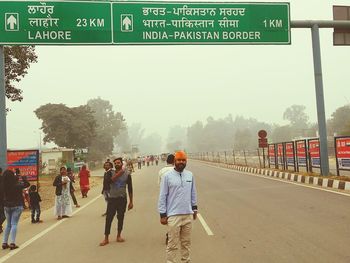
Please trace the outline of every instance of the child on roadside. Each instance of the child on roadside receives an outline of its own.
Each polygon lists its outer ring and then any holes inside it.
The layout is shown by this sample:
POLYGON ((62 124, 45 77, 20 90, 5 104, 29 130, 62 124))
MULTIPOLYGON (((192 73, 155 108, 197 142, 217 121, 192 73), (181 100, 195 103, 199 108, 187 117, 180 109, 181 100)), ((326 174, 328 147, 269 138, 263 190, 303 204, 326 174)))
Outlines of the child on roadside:
POLYGON ((35 185, 31 185, 29 189, 30 204, 31 210, 31 223, 41 223, 43 222, 40 218, 41 211, 40 206, 41 198, 38 192, 37 193, 37 188, 35 185))

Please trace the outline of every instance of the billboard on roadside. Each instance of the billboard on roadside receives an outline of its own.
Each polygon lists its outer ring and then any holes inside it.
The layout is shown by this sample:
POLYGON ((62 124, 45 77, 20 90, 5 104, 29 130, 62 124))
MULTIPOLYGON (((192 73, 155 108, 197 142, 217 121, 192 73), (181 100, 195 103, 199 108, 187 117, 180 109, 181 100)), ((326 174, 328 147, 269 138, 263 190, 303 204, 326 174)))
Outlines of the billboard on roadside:
POLYGON ((287 168, 289 166, 293 166, 295 169, 295 158, 294 143, 292 142, 286 142, 285 145, 285 155, 287 168))
POLYGON ((271 167, 271 165, 274 165, 276 169, 276 149, 275 144, 269 144, 268 147, 268 153, 269 167, 271 167))
POLYGON ((335 137, 336 154, 337 164, 337 168, 340 170, 350 170, 350 136, 342 137, 335 137))
POLYGON ((277 152, 278 168, 281 169, 285 169, 284 160, 284 144, 282 143, 278 143, 277 146, 277 152))
POLYGON ((15 171, 16 168, 18 168, 21 176, 26 176, 29 181, 35 181, 38 179, 39 171, 39 151, 37 150, 7 150, 8 169, 15 171))
POLYGON ((308 142, 308 148, 309 152, 310 160, 311 167, 320 168, 320 144, 319 139, 309 139, 308 142))
POLYGON ((307 164, 307 153, 306 144, 306 140, 299 140, 297 141, 296 142, 296 157, 298 169, 300 167, 308 167, 307 164))

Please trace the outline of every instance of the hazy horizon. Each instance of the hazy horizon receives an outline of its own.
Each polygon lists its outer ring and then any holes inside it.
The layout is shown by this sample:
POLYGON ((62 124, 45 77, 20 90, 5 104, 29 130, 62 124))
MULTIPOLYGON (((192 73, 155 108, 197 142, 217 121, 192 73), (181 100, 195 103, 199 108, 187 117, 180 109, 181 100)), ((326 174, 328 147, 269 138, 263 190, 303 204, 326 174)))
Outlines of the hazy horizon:
MULTIPOLYGON (((305 105, 311 123, 317 121, 312 52, 311 34, 310 29, 291 29, 292 45, 237 45, 143 46, 35 46, 39 62, 32 65, 24 79, 15 86, 23 90, 24 101, 15 103, 7 101, 7 107, 12 109, 7 115, 8 149, 38 147, 40 122, 36 117, 33 111, 42 105, 49 103, 63 103, 70 107, 86 104, 89 99, 100 97, 111 102, 115 112, 120 111, 124 116, 128 124, 141 123, 146 135, 158 133, 166 140, 170 126, 178 125, 188 127, 198 120, 205 122, 208 117, 223 118, 230 114, 247 118, 253 118, 266 123, 287 124, 283 119, 283 111, 292 104, 305 105)), ((321 48, 326 114, 327 119, 339 107, 349 103, 350 97, 347 86, 350 82, 350 75, 347 70, 350 59, 349 47, 333 47, 332 29, 320 29, 321 48)), ((291 20, 332 20, 332 5, 348 5, 349 1, 313 1, 290 0, 291 20)))

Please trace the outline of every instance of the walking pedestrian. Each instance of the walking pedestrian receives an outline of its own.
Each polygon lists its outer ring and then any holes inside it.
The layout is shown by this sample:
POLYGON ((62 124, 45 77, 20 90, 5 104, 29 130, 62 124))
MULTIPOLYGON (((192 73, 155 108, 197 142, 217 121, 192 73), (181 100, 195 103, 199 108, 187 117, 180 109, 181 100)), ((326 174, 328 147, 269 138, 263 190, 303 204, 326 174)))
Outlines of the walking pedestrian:
MULTIPOLYGON (((117 174, 113 169, 113 164, 110 162, 108 161, 104 163, 104 167, 105 171, 103 181, 103 188, 101 193, 103 194, 106 202, 108 205, 108 199, 110 196, 110 192, 109 194, 110 188, 111 178, 115 175, 114 179, 118 178, 119 177, 123 174, 124 170, 122 168, 117 174)), ((107 214, 107 209, 106 207, 106 212, 102 214, 102 216, 106 216, 107 214)))
POLYGON ((160 186, 162 178, 163 178, 166 173, 174 169, 174 158, 175 158, 174 154, 170 154, 167 156, 166 163, 167 163, 165 167, 164 167, 159 171, 158 178, 158 185, 160 186))
POLYGON ((133 194, 132 179, 130 174, 126 168, 125 171, 122 171, 122 175, 118 177, 119 172, 121 172, 123 166, 123 162, 122 158, 118 158, 113 161, 115 166, 116 173, 110 178, 109 183, 110 185, 109 196, 107 200, 107 213, 105 225, 105 236, 104 240, 100 244, 100 246, 106 246, 109 242, 109 238, 111 226, 114 217, 117 212, 118 225, 116 242, 124 242, 125 240, 121 235, 123 227, 124 216, 126 209, 127 204, 127 200, 126 185, 128 188, 129 202, 128 206, 128 210, 131 210, 133 207, 133 194))
POLYGON ((70 194, 74 204, 78 209, 81 206, 78 203, 74 193, 75 191, 74 185, 75 181, 75 177, 73 172, 71 168, 69 166, 67 169, 67 176, 69 177, 70 181, 70 194))
POLYGON ((55 193, 56 195, 55 202, 54 213, 58 220, 69 217, 72 213, 72 209, 70 193, 70 180, 68 176, 67 177, 67 172, 66 167, 61 167, 60 169, 60 173, 55 179, 52 185, 56 187, 55 193))
POLYGON ((4 200, 4 208, 6 219, 6 227, 3 238, 2 247, 4 249, 10 248, 12 250, 18 248, 16 244, 17 227, 21 214, 23 210, 23 197, 22 193, 23 189, 29 187, 30 185, 25 176, 22 176, 20 181, 19 177, 15 176, 14 172, 10 170, 5 170, 3 174, 4 200), (10 244, 7 243, 10 238, 10 244))
POLYGON ((82 197, 82 198, 87 197, 87 194, 90 189, 89 182, 90 172, 87 168, 85 164, 81 167, 81 169, 79 173, 80 182, 80 186, 82 197))
MULTIPOLYGON (((110 179, 113 175, 113 169, 112 171, 113 165, 107 158, 107 160, 104 164, 104 168, 105 170, 103 180, 103 186, 101 194, 102 193, 107 204, 108 202, 109 193, 110 187, 110 179)), ((107 207, 106 210, 102 215, 102 216, 106 216, 107 214, 107 207)))
POLYGON ((38 192, 37 193, 37 188, 35 185, 31 185, 29 189, 30 204, 31 212, 31 223, 41 223, 44 221, 40 220, 41 211, 40 206, 41 198, 38 192))
POLYGON ((134 169, 133 162, 131 158, 130 158, 126 161, 127 163, 127 169, 128 169, 130 174, 134 172, 135 172, 134 169))
POLYGON ((138 164, 138 169, 141 169, 142 167, 142 158, 139 156, 137 160, 138 164))
MULTIPOLYGON (((162 178, 163 178, 166 173, 174 169, 174 154, 168 154, 166 162, 167 162, 166 166, 162 168, 159 172, 158 181, 158 185, 160 186, 162 178)), ((166 239, 165 243, 167 246, 169 240, 168 233, 166 233, 166 239)))
POLYGON ((180 242, 181 248, 181 262, 190 262, 190 248, 191 242, 192 216, 194 220, 197 218, 197 197, 195 183, 193 175, 190 171, 185 169, 187 162, 187 157, 184 151, 179 151, 175 153, 175 168, 165 174, 161 182, 160 192, 158 205, 160 216, 160 223, 163 225, 167 225, 169 240, 166 249, 166 255, 167 263, 171 263, 176 262, 178 245, 180 242))
POLYGON ((4 207, 3 203, 4 193, 3 182, 2 169, 0 166, 0 233, 4 232, 3 231, 3 224, 6 219, 4 211, 4 207))

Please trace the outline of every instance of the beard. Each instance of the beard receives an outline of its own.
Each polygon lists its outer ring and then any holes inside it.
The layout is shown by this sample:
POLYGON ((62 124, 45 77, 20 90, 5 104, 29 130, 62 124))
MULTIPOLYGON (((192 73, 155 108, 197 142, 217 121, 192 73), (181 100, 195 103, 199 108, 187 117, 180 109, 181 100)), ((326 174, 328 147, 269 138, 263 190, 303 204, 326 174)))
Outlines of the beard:
POLYGON ((175 164, 175 167, 177 171, 181 172, 185 169, 186 165, 186 164, 181 163, 179 164, 175 164))

